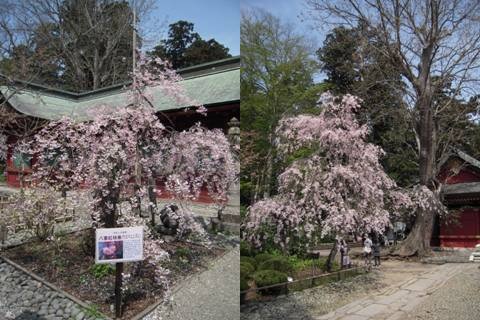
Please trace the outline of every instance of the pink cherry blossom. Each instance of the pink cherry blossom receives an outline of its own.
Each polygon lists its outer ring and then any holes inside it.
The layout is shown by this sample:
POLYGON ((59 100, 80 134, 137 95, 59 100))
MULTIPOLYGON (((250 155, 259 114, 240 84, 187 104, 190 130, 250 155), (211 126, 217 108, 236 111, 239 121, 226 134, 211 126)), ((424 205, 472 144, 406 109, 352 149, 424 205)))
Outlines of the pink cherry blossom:
POLYGON ((286 156, 297 150, 306 149, 311 151, 310 156, 294 161, 278 177, 278 192, 276 196, 259 201, 249 208, 244 226, 247 239, 256 246, 261 246, 270 238, 283 247, 287 247, 291 238, 303 239, 311 242, 326 235, 335 235, 342 236, 354 233, 374 232, 381 233, 389 224, 391 214, 397 214, 411 204, 408 194, 397 187, 395 183, 384 171, 378 159, 384 154, 382 149, 366 141, 369 131, 367 125, 362 125, 356 120, 355 113, 360 107, 360 99, 347 94, 341 98, 325 95, 320 98, 322 112, 318 115, 301 115, 282 119, 276 131, 278 138, 277 147, 281 155, 286 156))

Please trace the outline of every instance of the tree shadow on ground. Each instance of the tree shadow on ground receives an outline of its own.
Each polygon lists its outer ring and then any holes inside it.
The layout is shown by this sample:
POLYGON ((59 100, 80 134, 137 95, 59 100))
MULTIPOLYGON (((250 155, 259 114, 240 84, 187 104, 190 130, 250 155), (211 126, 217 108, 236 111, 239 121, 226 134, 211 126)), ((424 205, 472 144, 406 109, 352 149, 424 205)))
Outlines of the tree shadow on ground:
POLYGON ((22 313, 15 318, 15 320, 46 320, 44 317, 34 312, 30 311, 23 311, 22 313))
POLYGON ((275 320, 279 319, 298 320, 313 320, 317 317, 313 316, 310 311, 311 307, 306 304, 293 295, 284 295, 278 297, 271 301, 263 302, 250 302, 241 306, 241 320, 275 320))

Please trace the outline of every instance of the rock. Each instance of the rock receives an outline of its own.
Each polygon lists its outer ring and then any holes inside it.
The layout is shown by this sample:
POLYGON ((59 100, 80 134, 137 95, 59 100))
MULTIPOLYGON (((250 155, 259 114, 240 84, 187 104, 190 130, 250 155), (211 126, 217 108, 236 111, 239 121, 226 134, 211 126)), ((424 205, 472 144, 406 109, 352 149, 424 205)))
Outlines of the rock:
POLYGON ((168 235, 164 235, 166 236, 162 237, 165 242, 170 243, 175 241, 175 237, 168 235))
POLYGON ((75 320, 83 320, 85 316, 86 315, 82 312, 78 313, 75 317, 75 320))
POLYGON ((48 310, 47 309, 42 307, 37 313, 40 315, 46 315, 48 314, 48 310))
POLYGON ((71 311, 71 315, 74 317, 76 317, 76 315, 80 313, 80 310, 75 306, 74 306, 71 311))

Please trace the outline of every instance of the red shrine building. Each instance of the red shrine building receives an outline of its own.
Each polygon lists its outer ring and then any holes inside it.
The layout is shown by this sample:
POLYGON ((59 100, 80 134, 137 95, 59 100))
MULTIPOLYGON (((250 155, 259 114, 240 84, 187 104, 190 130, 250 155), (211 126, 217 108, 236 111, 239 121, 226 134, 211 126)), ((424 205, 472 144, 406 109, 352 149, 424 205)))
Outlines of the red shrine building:
MULTIPOLYGON (((165 126, 172 127, 177 130, 184 130, 199 122, 207 128, 221 128, 226 134, 230 126, 238 126, 238 120, 240 116, 240 56, 221 60, 181 69, 177 71, 183 77, 182 84, 188 96, 207 108, 207 116, 202 115, 193 110, 185 110, 190 106, 178 104, 173 100, 165 96, 160 89, 152 88, 155 109, 159 118, 165 126)), ((8 86, 0 86, 1 105, 0 116, 12 120, 5 130, 8 145, 13 145, 17 140, 35 133, 47 122, 66 116, 82 121, 89 121, 89 111, 101 105, 118 106, 125 105, 127 92, 125 88, 128 84, 121 84, 88 92, 76 93, 59 90, 32 83, 20 81, 15 81, 8 86)), ((13 187, 19 187, 22 175, 30 175, 34 159, 8 148, 5 171, 7 185, 13 187)), ((200 196, 199 202, 212 202, 205 190, 200 196)), ((169 195, 162 191, 162 183, 158 182, 159 195, 168 199, 169 195)))
POLYGON ((444 203, 456 218, 448 224, 437 220, 434 226, 434 230, 432 238, 432 245, 439 247, 462 248, 471 248, 480 243, 480 161, 458 150, 456 150, 447 157, 445 161, 441 164, 438 179, 443 185, 442 191, 444 203))

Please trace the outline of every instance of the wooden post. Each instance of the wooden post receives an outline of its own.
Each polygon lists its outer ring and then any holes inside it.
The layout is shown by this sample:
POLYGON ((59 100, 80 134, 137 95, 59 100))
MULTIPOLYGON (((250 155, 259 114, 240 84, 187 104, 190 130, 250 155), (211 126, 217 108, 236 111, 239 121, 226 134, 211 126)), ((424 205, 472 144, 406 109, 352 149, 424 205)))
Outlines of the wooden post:
MULTIPOLYGON (((115 263, 115 275, 116 273, 115 282, 115 287, 114 291, 115 295, 115 314, 116 318, 120 318, 122 315, 122 283, 123 263, 115 263)), ((108 214, 106 218, 105 225, 106 228, 116 228, 116 218, 115 214, 116 206, 115 209, 108 214)))
POLYGON ((116 269, 115 290, 115 314, 116 318, 120 318, 122 315, 122 280, 123 266, 123 262, 119 262, 121 263, 116 263, 116 269))

